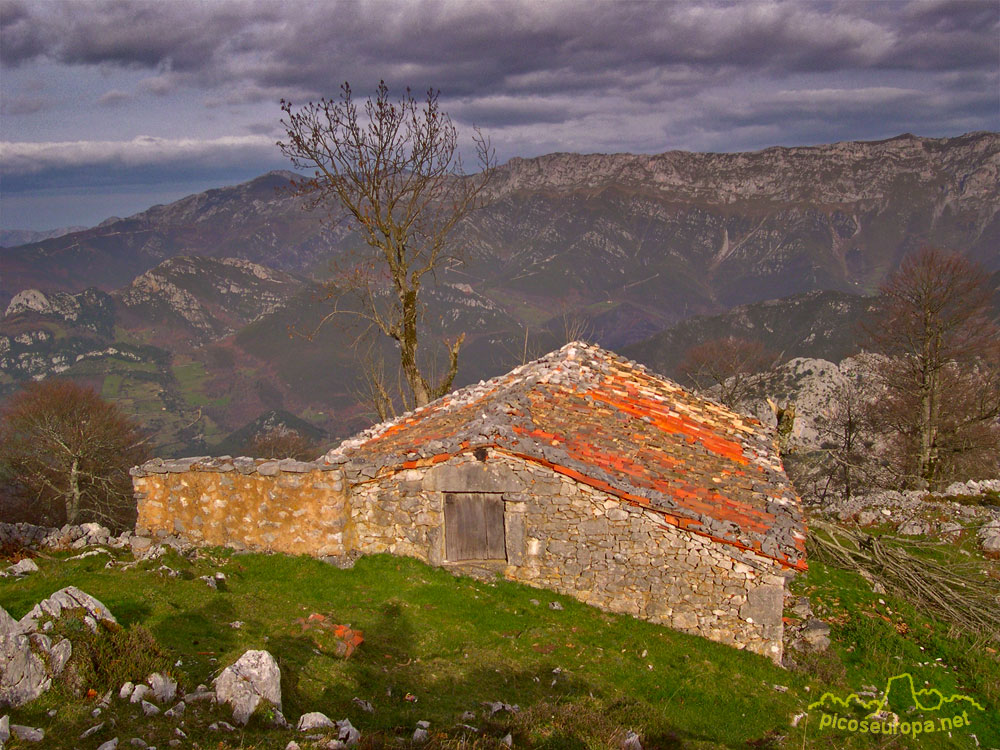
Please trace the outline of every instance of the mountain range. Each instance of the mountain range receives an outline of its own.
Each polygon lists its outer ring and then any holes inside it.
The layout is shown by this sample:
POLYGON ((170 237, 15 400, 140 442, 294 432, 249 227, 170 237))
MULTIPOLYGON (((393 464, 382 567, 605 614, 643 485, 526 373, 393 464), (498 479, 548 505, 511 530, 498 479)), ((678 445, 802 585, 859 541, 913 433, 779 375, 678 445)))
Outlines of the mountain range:
MULTIPOLYGON (((951 139, 900 138, 733 154, 588 155, 558 154, 507 162, 490 185, 489 204, 462 223, 455 237, 463 261, 448 264, 426 290, 428 343, 464 332, 467 336, 456 386, 500 373, 571 338, 589 338, 672 375, 688 346, 724 334, 758 338, 785 355, 839 360, 857 348, 857 322, 875 311, 870 296, 906 253, 925 244, 960 250, 993 272, 1000 272, 1000 133, 975 133, 951 139)), ((88 381, 147 421, 164 453, 205 452, 264 413, 275 410, 302 418, 335 440, 371 420, 359 396, 359 369, 367 348, 355 346, 363 331, 340 318, 317 327, 329 310, 323 283, 355 257, 362 244, 345 221, 310 212, 286 189, 292 173, 274 172, 242 185, 211 190, 122 219, 1 251, 0 298, 7 311, 0 325, 0 392, 11 392, 21 380, 59 374, 88 381)))

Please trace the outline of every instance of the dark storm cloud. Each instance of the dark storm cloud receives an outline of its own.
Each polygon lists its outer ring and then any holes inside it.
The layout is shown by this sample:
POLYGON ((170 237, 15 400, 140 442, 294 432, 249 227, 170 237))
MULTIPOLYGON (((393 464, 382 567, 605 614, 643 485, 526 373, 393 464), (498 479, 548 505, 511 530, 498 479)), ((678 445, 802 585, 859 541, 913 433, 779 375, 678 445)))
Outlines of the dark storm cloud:
POLYGON ((1000 52, 1000 5, 992 0, 973 2, 809 3, 794 1, 762 3, 535 3, 531 2, 447 3, 192 2, 78 2, 8 3, 3 6, 3 61, 13 66, 42 56, 65 64, 106 64, 174 72, 190 86, 241 83, 250 97, 290 90, 311 96, 335 93, 338 82, 348 80, 367 91, 382 77, 396 85, 433 83, 451 97, 469 97, 484 91, 508 94, 603 91, 674 65, 711 77, 721 70, 767 73, 897 69, 930 71, 995 66, 1000 52))
POLYGON ((156 2, 135 2, 112 0, 93 2, 58 0, 28 4, 15 0, 0 5, 3 35, 1 59, 5 64, 14 66, 41 56, 67 64, 104 64, 154 68, 165 65, 180 70, 196 70, 211 63, 217 54, 232 46, 234 34, 268 16, 267 10, 258 10, 255 5, 230 3, 156 2))
POLYGON ((0 61, 13 64, 42 55, 47 50, 41 27, 32 16, 27 5, 20 2, 6 1, 0 4, 0 61))

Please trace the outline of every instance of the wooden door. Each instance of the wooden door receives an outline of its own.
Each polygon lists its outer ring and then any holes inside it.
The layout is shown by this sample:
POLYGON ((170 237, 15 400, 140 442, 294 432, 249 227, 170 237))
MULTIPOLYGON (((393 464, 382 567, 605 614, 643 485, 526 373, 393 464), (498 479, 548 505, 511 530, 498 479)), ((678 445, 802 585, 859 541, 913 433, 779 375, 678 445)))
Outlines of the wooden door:
POLYGON ((474 560, 506 560, 503 502, 499 493, 445 493, 445 520, 446 556, 449 561, 474 560))

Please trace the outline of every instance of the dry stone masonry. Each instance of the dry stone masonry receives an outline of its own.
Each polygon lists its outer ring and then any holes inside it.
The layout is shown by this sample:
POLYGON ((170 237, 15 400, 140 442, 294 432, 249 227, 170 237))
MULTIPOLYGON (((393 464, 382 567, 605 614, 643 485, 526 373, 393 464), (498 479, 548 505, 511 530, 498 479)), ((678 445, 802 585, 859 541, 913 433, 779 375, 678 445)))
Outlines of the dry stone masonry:
POLYGON ((625 613, 780 660, 783 629, 781 615, 786 577, 804 568, 804 527, 800 504, 783 471, 772 436, 757 422, 693 395, 636 364, 593 346, 575 343, 501 377, 471 386, 352 438, 316 462, 222 457, 151 461, 133 470, 139 513, 137 534, 208 544, 338 558, 382 552, 415 557, 434 565, 501 572, 509 579, 564 593, 606 610, 625 613))

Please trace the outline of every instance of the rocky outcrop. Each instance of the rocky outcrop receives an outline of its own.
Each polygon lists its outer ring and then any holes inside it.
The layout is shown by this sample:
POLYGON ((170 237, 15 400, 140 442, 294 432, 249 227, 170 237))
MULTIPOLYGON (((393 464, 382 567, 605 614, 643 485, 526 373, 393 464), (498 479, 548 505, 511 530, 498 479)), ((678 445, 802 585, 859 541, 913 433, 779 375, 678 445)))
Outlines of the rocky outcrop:
POLYGON ((242 259, 177 256, 142 274, 114 295, 122 309, 121 313, 126 323, 137 317, 158 327, 162 331, 183 330, 195 340, 209 340, 221 338, 279 309, 302 288, 302 282, 289 274, 242 259))
POLYGON ((281 708, 280 671, 277 663, 269 652, 261 650, 251 650, 244 653, 235 663, 224 670, 214 682, 217 703, 227 703, 232 708, 234 721, 238 724, 245 725, 258 706, 265 701, 280 714, 281 708))
POLYGON ((133 535, 133 531, 127 530, 116 536, 106 527, 94 522, 73 525, 69 524, 59 527, 48 527, 23 522, 19 523, 10 523, 0 522, 0 543, 30 549, 80 549, 96 545, 107 545, 118 550, 129 545, 133 535))
POLYGON ((53 680, 61 674, 72 655, 72 643, 66 638, 53 639, 45 633, 53 629, 53 623, 69 612, 80 611, 88 625, 96 632, 98 620, 116 624, 115 618, 101 602, 77 588, 71 586, 58 591, 32 608, 21 620, 16 621, 0 607, 0 705, 21 706, 37 698, 50 688, 53 680))
POLYGON ((981 551, 994 556, 1000 551, 1000 479, 956 482, 940 492, 932 493, 917 490, 903 492, 888 490, 853 496, 849 499, 834 497, 813 511, 841 522, 852 521, 863 527, 885 525, 892 527, 899 535, 926 537, 953 542, 965 536, 974 536, 981 551), (969 503, 970 498, 980 500, 976 503, 969 503))

